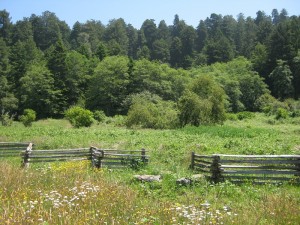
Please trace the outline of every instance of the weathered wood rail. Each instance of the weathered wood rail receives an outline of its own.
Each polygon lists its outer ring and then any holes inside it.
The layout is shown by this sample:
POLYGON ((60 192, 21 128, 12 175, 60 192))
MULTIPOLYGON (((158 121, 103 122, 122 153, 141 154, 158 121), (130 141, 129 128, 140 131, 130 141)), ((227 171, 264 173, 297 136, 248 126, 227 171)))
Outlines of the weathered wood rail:
POLYGON ((98 168, 106 167, 109 168, 120 168, 129 167, 135 169, 139 167, 148 163, 149 157, 146 153, 146 149, 136 150, 128 150, 106 149, 99 149, 92 147, 93 149, 93 158, 92 156, 94 166, 98 168))
POLYGON ((91 157, 90 149, 88 148, 78 148, 76 149, 64 149, 44 150, 33 150, 35 151, 30 150, 26 150, 23 155, 23 166, 28 166, 30 162, 31 163, 39 163, 44 162, 42 163, 49 162, 66 161, 85 160, 89 160, 91 157))
POLYGON ((141 165, 143 165, 148 162, 148 157, 144 149, 140 150, 127 150, 105 149, 99 149, 95 147, 88 148, 66 149, 42 150, 35 150, 27 149, 23 154, 23 164, 22 162, 23 167, 28 167, 30 163, 43 163, 63 161, 73 161, 90 160, 93 166, 99 168, 105 167, 112 168, 122 168, 126 167, 137 168, 141 165))
POLYGON ((16 157, 20 157, 22 153, 26 151, 26 150, 30 151, 32 149, 33 145, 32 143, 18 142, 0 142, 0 158, 16 157))
POLYGON ((272 183, 285 182, 283 181, 300 184, 300 155, 224 155, 220 154, 210 155, 199 155, 192 152, 191 168, 204 173, 210 179, 214 182, 220 182, 225 180, 229 180, 234 183, 250 182, 257 183, 272 183))

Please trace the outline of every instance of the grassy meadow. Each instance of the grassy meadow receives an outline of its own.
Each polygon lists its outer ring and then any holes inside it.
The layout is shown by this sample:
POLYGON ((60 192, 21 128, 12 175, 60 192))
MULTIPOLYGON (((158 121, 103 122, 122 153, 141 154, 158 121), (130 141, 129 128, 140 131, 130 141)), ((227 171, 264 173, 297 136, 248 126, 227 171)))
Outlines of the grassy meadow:
POLYGON ((150 158, 149 165, 137 171, 129 169, 122 170, 96 169, 91 168, 89 162, 71 162, 33 165, 26 170, 20 168, 20 159, 0 159, 0 224, 163 224, 289 224, 299 224, 300 218, 300 187, 286 184, 278 185, 255 185, 249 184, 235 185, 228 182, 217 184, 211 184, 204 180, 192 186, 185 187, 175 184, 178 178, 191 176, 193 172, 189 170, 190 156, 192 151, 201 154, 228 153, 233 154, 300 154, 300 118, 278 120, 256 113, 254 118, 250 119, 232 121, 228 120, 222 125, 194 127, 188 127, 172 130, 130 129, 120 126, 122 118, 116 118, 108 123, 94 125, 89 128, 74 128, 65 120, 55 120, 51 119, 35 122, 32 127, 24 127, 21 123, 15 122, 9 127, 0 126, 0 141, 24 142, 31 141, 35 144, 35 149, 43 149, 74 148, 94 146, 101 148, 136 149, 146 148, 149 152, 150 158), (161 183, 139 183, 132 178, 137 174, 160 174, 163 178, 161 183))

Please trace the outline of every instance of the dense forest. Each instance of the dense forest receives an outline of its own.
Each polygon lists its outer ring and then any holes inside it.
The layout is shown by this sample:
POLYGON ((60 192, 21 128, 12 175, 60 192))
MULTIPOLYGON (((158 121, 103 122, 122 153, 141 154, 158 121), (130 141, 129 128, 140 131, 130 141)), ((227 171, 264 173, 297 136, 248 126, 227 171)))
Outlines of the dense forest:
MULTIPOLYGON (((142 115, 148 114, 164 116, 164 121, 171 121, 178 117, 181 125, 190 124, 213 123, 223 121, 225 112, 257 111, 268 110, 276 105, 291 111, 291 102, 300 98, 300 16, 289 16, 287 11, 274 9, 270 15, 258 10, 256 18, 246 17, 240 13, 236 19, 230 15, 223 16, 214 13, 204 20, 200 20, 199 25, 195 28, 187 24, 176 15, 172 25, 167 25, 163 19, 157 25, 153 19, 146 19, 138 30, 121 18, 112 20, 105 26, 100 21, 90 20, 84 23, 76 22, 71 28, 52 12, 47 11, 39 15, 33 14, 28 18, 13 23, 8 12, 4 10, 0 11, 0 109, 2 115, 17 117, 23 113, 24 109, 31 109, 36 111, 38 118, 61 118, 67 109, 75 105, 94 111, 103 111, 107 116, 128 115, 129 121, 145 120, 142 115)), ((162 120, 158 124, 165 124, 162 120)))

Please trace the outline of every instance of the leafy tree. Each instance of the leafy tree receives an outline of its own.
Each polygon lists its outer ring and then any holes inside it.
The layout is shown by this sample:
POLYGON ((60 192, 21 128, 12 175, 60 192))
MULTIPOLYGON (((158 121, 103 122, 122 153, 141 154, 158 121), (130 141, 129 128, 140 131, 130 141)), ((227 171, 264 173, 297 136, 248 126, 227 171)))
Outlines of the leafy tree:
POLYGON ((182 45, 182 54, 184 59, 185 59, 182 63, 182 67, 185 68, 189 68, 191 65, 191 59, 190 61, 187 59, 192 58, 193 58, 194 49, 195 47, 196 33, 195 29, 191 26, 185 26, 181 32, 180 35, 180 37, 182 45))
POLYGON ((84 33, 87 37, 87 43, 89 44, 91 52, 94 53, 96 52, 99 45, 103 40, 105 33, 105 27, 101 22, 101 21, 92 20, 88 20, 86 23, 82 24, 81 24, 79 36, 80 36, 81 33, 84 33))
POLYGON ((242 55, 246 57, 246 58, 250 58, 251 56, 251 54, 257 43, 256 41, 257 27, 257 26, 254 21, 251 17, 247 17, 245 23, 245 33, 244 38, 242 51, 242 55))
POLYGON ((105 30, 104 37, 104 39, 107 43, 108 51, 112 57, 113 54, 114 55, 127 55, 128 51, 129 40, 127 34, 127 30, 125 21, 121 18, 116 20, 115 19, 110 21, 105 30))
POLYGON ((242 102, 241 103, 242 93, 240 89, 240 85, 239 81, 235 80, 224 79, 226 80, 222 82, 226 95, 227 93, 229 103, 228 107, 228 111, 236 113, 244 110, 245 108, 242 102))
MULTIPOLYGON (((14 87, 17 91, 20 86, 20 80, 25 74, 27 70, 32 63, 36 61, 40 61, 42 58, 42 52, 37 48, 35 43, 32 38, 28 39, 22 42, 23 41, 17 41, 11 48, 10 61, 11 59, 11 70, 9 78, 9 81, 14 84, 14 87)), ((20 93, 17 93, 18 96, 20 96, 20 93)))
POLYGON ((30 109, 25 109, 23 115, 20 116, 19 119, 24 125, 24 126, 28 127, 32 126, 32 124, 36 119, 36 112, 34 110, 30 109))
POLYGON ((170 62, 171 66, 175 67, 176 68, 181 67, 183 61, 182 54, 182 43, 179 37, 174 37, 176 38, 173 38, 170 49, 170 62))
POLYGON ((8 82, 6 77, 2 75, 1 77, 0 75, 0 111, 1 115, 8 114, 6 113, 11 113, 16 110, 17 110, 18 106, 18 100, 14 95, 11 90, 11 87, 8 82))
POLYGON ((149 59, 149 61, 151 57, 150 55, 151 53, 149 49, 145 44, 144 46, 143 46, 137 50, 137 59, 149 59))
POLYGON ((30 19, 29 19, 32 24, 33 30, 34 39, 36 43, 36 44, 40 49, 44 51, 45 50, 56 43, 59 39, 65 43, 66 44, 70 34, 70 30, 68 26, 64 21, 60 21, 57 16, 53 13, 48 11, 44 11, 41 16, 31 15, 30 19))
POLYGON ((114 115, 118 113, 122 113, 122 109, 121 104, 124 99, 128 93, 127 91, 127 87, 129 83, 129 59, 124 56, 113 56, 111 57, 107 57, 99 63, 95 70, 94 74, 91 79, 89 83, 87 94, 87 105, 90 109, 95 110, 103 110, 106 115, 114 115))
POLYGON ((246 23, 244 15, 241 12, 237 17, 237 22, 235 32, 234 40, 236 48, 237 54, 238 55, 244 55, 244 51, 246 42, 246 28, 245 23, 246 23))
POLYGON ((86 57, 75 51, 69 51, 66 56, 66 73, 65 77, 66 93, 67 97, 68 105, 73 105, 77 104, 80 100, 84 99, 85 91, 87 88, 87 84, 90 77, 88 74, 88 61, 86 57))
POLYGON ((182 126, 189 124, 196 126, 204 124, 222 123, 225 119, 225 107, 224 103, 225 93, 223 89, 209 76, 200 76, 194 81, 189 89, 183 95, 179 100, 179 119, 182 126))
MULTIPOLYGON (((287 20, 278 24, 274 29, 270 36, 270 39, 268 47, 269 51, 269 59, 270 63, 269 70, 268 72, 271 73, 273 69, 277 66, 277 60, 283 60, 288 62, 289 63, 291 62, 297 53, 299 46, 299 40, 295 37, 298 36, 299 38, 300 32, 299 25, 293 26, 292 27, 292 22, 287 20)), ((298 25, 299 23, 300 19, 299 21, 298 19, 298 25)))
POLYGON ((150 51, 152 52, 153 50, 153 44, 156 39, 157 41, 157 28, 155 23, 153 19, 149 20, 148 18, 147 20, 145 20, 141 27, 140 32, 144 32, 143 33, 145 37, 146 44, 150 51))
POLYGON ((277 62, 277 66, 272 72, 270 75, 270 78, 272 82, 272 93, 277 97, 281 99, 283 99, 287 98, 291 96, 293 92, 292 79, 292 73, 288 65, 282 60, 278 60, 277 62))
POLYGON ((16 23, 13 27, 12 40, 12 44, 14 44, 18 41, 25 42, 28 40, 34 39, 33 38, 33 30, 32 25, 28 18, 26 18, 24 19, 16 22, 16 23))
POLYGON ((93 123, 93 113, 89 110, 82 108, 78 106, 74 106, 65 111, 65 116, 69 121, 75 128, 86 127, 90 127, 93 123))
POLYGON ((177 111, 174 102, 170 102, 164 101, 158 96, 153 95, 148 92, 143 92, 143 93, 132 96, 131 100, 131 104, 126 121, 126 126, 131 127, 136 126, 140 126, 144 128, 167 129, 174 128, 178 126, 177 111))
POLYGON ((218 40, 213 40, 209 41, 207 45, 205 47, 205 52, 207 56, 207 60, 208 64, 211 64, 217 62, 227 62, 233 59, 234 55, 233 48, 230 42, 226 37, 222 35, 218 40))
POLYGON ((136 58, 136 54, 138 43, 138 33, 137 29, 136 29, 130 24, 128 24, 126 28, 127 32, 128 40, 128 56, 132 58, 136 58))
POLYGON ((105 44, 101 42, 100 42, 97 49, 95 53, 96 57, 98 57, 101 62, 107 55, 107 48, 105 44))
POLYGON ((0 13, 0 38, 1 38, 7 43, 5 44, 9 44, 11 39, 10 40, 13 26, 11 22, 11 19, 9 14, 10 13, 5 10, 1 10, 0 13))
POLYGON ((197 51, 200 52, 201 52, 205 45, 205 43, 208 38, 208 34, 207 29, 203 20, 200 20, 200 22, 198 26, 196 31, 197 33, 196 46, 197 51))
POLYGON ((70 42, 72 49, 77 49, 79 46, 78 40, 79 36, 82 31, 82 24, 77 21, 73 26, 73 27, 70 34, 70 42))
POLYGON ((54 87, 54 80, 51 73, 47 68, 44 62, 38 62, 30 65, 24 76, 20 80, 20 85, 21 83, 20 90, 20 104, 21 110, 28 108, 33 109, 38 114, 38 118, 45 118, 50 117, 55 115, 59 109, 58 108, 56 100, 57 100, 57 92, 54 87))
POLYGON ((53 74, 55 91, 57 92, 57 116, 62 116, 64 112, 68 106, 69 97, 68 94, 68 90, 66 82, 67 70, 68 72, 66 60, 67 56, 67 51, 63 43, 60 39, 47 51, 46 55, 47 61, 47 65, 51 73, 53 74))
POLYGON ((272 12, 272 23, 275 25, 277 25, 280 21, 279 13, 277 9, 273 9, 272 12))
POLYGON ((234 42, 235 30, 236 30, 237 22, 232 16, 226 15, 228 16, 224 16, 222 20, 221 28, 220 28, 223 34, 230 42, 233 46, 234 42))
POLYGON ((300 97, 300 51, 299 49, 297 56, 295 56, 293 60, 292 67, 291 66, 293 73, 293 84, 295 93, 295 97, 298 98, 300 97))
POLYGON ((252 76, 250 73, 243 76, 239 79, 240 87, 241 93, 242 91, 241 101, 245 107, 246 111, 255 111, 259 109, 255 108, 255 103, 259 97, 268 92, 267 86, 264 82, 263 78, 262 78, 257 74, 253 73, 252 76))
POLYGON ((268 56, 267 47, 264 45, 260 43, 258 43, 255 47, 255 48, 251 55, 251 62, 253 63, 253 67, 255 71, 256 71, 261 75, 266 78, 267 78, 267 73, 266 69, 268 61, 268 56))
POLYGON ((163 39, 159 39, 159 40, 154 41, 152 47, 152 59, 157 60, 158 60, 165 63, 169 62, 170 58, 170 56, 169 45, 167 41, 163 39))
POLYGON ((163 19, 159 24, 157 30, 157 37, 158 39, 162 39, 168 41, 168 43, 171 39, 171 35, 170 30, 165 21, 163 19))
POLYGON ((5 77, 9 75, 10 70, 9 53, 9 48, 6 44, 3 38, 0 37, 0 69, 0 76, 5 76, 5 77))

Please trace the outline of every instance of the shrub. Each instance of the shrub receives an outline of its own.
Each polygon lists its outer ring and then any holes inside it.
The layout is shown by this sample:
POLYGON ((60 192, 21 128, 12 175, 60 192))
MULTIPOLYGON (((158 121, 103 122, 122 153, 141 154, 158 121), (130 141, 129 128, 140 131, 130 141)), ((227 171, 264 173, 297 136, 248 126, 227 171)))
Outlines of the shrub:
POLYGON ((240 120, 247 119, 251 119, 255 117, 255 114, 251 112, 245 111, 243 112, 241 112, 237 113, 237 118, 240 120))
POLYGON ((211 77, 207 76, 200 76, 192 83, 190 88, 183 94, 179 100, 178 104, 180 113, 179 118, 181 126, 190 125, 198 126, 204 124, 209 124, 222 123, 226 119, 225 108, 225 93, 221 86, 217 83, 211 77))
POLYGON ((105 111, 99 110, 98 110, 93 113, 93 117, 98 123, 98 124, 105 121, 106 117, 105 113, 103 112, 105 111))
POLYGON ((128 111, 128 115, 125 123, 127 127, 140 126, 144 128, 167 129, 174 128, 178 126, 178 116, 173 102, 169 102, 160 100, 155 103, 145 99, 140 99, 139 101, 135 101, 128 111))
POLYGON ((275 118, 278 120, 281 119, 286 119, 287 118, 289 114, 287 110, 283 108, 278 108, 276 114, 275 118))
POLYGON ((90 127, 92 124, 94 120, 93 117, 93 113, 89 110, 82 108, 78 106, 74 106, 70 108, 65 112, 65 116, 69 121, 75 128, 84 127, 90 127))
POLYGON ((9 114, 7 113, 3 113, 5 114, 2 114, 0 118, 1 122, 2 125, 5 126, 11 126, 13 121, 13 116, 9 116, 9 114))
POLYGON ((238 119, 237 115, 233 113, 227 113, 226 116, 227 121, 228 120, 235 121, 238 119))
POLYGON ((32 124, 36 119, 36 112, 34 110, 30 109, 25 109, 24 112, 24 114, 19 117, 19 119, 24 125, 24 126, 28 127, 32 126, 32 124))

